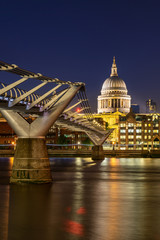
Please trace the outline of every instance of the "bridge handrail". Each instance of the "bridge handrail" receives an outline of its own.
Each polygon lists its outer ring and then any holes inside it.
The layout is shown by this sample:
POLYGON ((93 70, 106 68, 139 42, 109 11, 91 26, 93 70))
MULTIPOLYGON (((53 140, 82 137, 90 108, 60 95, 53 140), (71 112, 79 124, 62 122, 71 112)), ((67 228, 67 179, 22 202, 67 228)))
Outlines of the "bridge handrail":
POLYGON ((18 67, 17 65, 13 64, 9 64, 2 61, 0 61, 0 70, 8 72, 19 75, 20 76, 25 77, 25 76, 29 77, 33 77, 37 79, 42 81, 53 82, 63 84, 72 85, 81 86, 79 85, 85 86, 85 83, 81 82, 76 82, 64 81, 60 80, 57 78, 53 78, 45 76, 40 73, 35 73, 18 67))

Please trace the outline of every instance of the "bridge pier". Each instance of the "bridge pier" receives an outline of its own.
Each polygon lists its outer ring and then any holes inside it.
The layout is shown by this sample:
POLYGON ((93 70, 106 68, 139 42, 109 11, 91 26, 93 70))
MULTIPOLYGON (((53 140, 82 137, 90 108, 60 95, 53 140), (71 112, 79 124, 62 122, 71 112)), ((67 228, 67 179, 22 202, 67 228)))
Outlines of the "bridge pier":
POLYGON ((52 181, 50 166, 47 149, 45 142, 45 136, 49 130, 49 129, 55 122, 78 91, 80 90, 81 86, 72 86, 62 96, 49 111, 43 113, 43 115, 37 117, 32 123, 28 123, 23 116, 16 111, 10 110, 0 110, 2 114, 17 135, 18 139, 16 143, 16 148, 12 172, 10 180, 11 183, 47 183, 52 181))
POLYGON ((51 170, 50 169, 50 164, 48 156, 47 147, 46 148, 45 138, 19 138, 17 141, 12 172, 10 180, 11 183, 47 183, 52 182, 51 170))
POLYGON ((101 145, 95 145, 94 147, 93 145, 92 152, 92 160, 104 160, 104 155, 103 146, 101 145))

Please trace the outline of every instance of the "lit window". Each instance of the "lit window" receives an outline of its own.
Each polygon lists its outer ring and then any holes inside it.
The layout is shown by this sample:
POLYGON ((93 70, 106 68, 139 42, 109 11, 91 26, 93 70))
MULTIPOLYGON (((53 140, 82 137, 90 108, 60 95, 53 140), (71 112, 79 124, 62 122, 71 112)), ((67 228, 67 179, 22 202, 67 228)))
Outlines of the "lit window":
POLYGON ((137 134, 136 139, 141 139, 142 138, 139 134, 138 136, 137 134))
POLYGON ((151 139, 151 136, 148 136, 148 139, 151 139))
POLYGON ((134 129, 128 129, 129 134, 130 133, 133 133, 134 131, 134 129))
POLYGON ((147 124, 145 124, 145 127, 147 127, 147 124))
POLYGON ((141 129, 136 129, 136 133, 141 133, 142 132, 141 129))
POLYGON ((152 118, 153 122, 155 119, 158 119, 158 115, 154 114, 152 118))
POLYGON ((128 123, 128 127, 133 127, 135 125, 132 123, 128 123))
POLYGON ((135 137, 133 135, 129 135, 128 138, 129 139, 133 139, 135 137))
POLYGON ((144 139, 147 139, 147 135, 146 136, 145 134, 144 139))
POLYGON ((151 133, 151 130, 148 130, 148 133, 151 133))
POLYGON ((149 122, 148 127, 151 127, 151 124, 149 122))
POLYGON ((120 126, 121 127, 125 127, 126 126, 125 123, 121 123, 120 126))
POLYGON ((158 130, 153 130, 153 133, 158 133, 160 131, 158 130))
POLYGON ((147 133, 147 130, 144 130, 145 133, 147 133))
POLYGON ((127 137, 125 136, 120 136, 120 139, 125 139, 127 137))
POLYGON ((127 131, 125 129, 121 129, 120 132, 121 133, 125 133, 127 131))

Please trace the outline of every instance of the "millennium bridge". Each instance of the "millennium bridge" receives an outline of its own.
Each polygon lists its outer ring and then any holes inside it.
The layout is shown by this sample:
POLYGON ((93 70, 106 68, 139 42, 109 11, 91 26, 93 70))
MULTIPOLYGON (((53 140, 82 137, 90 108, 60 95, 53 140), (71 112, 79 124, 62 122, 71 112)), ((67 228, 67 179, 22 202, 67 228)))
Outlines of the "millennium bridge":
POLYGON ((0 69, 1 73, 9 73, 14 75, 13 79, 10 84, 6 84, 4 76, 0 83, 0 111, 8 123, 18 136, 14 158, 14 160, 10 182, 13 183, 29 182, 42 183, 52 182, 50 166, 46 144, 45 137, 51 127, 55 124, 60 128, 66 128, 73 131, 80 131, 86 134, 94 144, 92 152, 92 159, 97 160, 104 159, 104 155, 102 145, 112 131, 112 129, 106 131, 93 117, 85 91, 85 84, 81 82, 62 81, 58 79, 45 76, 39 73, 35 73, 20 68, 14 64, 10 64, 0 61, 0 69), (81 110, 83 114, 72 111, 77 105, 81 105, 81 110), (34 121, 28 123, 27 118, 30 116, 34 117, 34 121), (71 104, 72 99, 77 96, 76 103, 71 104), (22 89, 20 85, 25 83, 26 89, 22 89))

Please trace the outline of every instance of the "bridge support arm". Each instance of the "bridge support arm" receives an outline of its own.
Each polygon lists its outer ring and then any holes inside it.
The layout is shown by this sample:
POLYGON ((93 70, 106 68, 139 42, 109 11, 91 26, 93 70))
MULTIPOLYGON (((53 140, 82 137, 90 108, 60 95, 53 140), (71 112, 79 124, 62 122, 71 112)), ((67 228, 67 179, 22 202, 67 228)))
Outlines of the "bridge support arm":
POLYGON ((27 105, 26 109, 28 110, 35 106, 37 104, 44 100, 46 97, 52 93, 54 93, 56 89, 58 89, 61 85, 62 84, 58 84, 56 87, 50 90, 46 93, 44 94, 40 97, 31 103, 27 105))
POLYGON ((86 133, 90 139, 94 144, 93 148, 92 149, 92 159, 95 160, 104 160, 104 155, 103 146, 102 146, 105 141, 109 136, 113 130, 114 129, 111 129, 107 130, 107 132, 105 136, 103 135, 100 137, 99 133, 98 136, 95 134, 89 133, 91 132, 86 132, 86 133))
POLYGON ((17 135, 19 137, 29 137, 30 124, 20 115, 16 112, 15 112, 12 110, 6 110, 0 109, 1 112, 3 116, 7 121, 10 126, 14 131, 17 135))
POLYGON ((50 128, 58 118, 59 116, 70 102, 81 87, 82 86, 72 86, 57 102, 51 110, 52 111, 46 112, 44 112, 44 115, 39 117, 31 124, 31 128, 30 135, 32 137, 45 136, 50 128))

